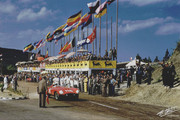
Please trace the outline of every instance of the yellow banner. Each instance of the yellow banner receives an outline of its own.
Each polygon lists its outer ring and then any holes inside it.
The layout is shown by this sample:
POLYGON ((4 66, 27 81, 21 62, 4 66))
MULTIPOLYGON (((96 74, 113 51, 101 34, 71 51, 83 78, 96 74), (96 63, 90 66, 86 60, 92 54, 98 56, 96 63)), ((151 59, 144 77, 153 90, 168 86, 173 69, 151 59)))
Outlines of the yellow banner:
POLYGON ((107 61, 97 60, 94 60, 90 61, 84 61, 74 62, 64 63, 50 64, 46 64, 46 67, 44 68, 49 69, 86 69, 84 68, 88 69, 95 68, 99 69, 97 68, 109 69, 107 68, 112 69, 116 69, 116 61, 107 61))

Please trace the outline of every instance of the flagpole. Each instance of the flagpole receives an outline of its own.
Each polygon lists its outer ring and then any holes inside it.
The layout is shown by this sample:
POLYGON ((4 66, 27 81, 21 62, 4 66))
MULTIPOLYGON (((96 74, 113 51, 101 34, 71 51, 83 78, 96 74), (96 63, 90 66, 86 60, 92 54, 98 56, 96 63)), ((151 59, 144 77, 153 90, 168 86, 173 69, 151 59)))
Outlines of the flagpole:
POLYGON ((55 43, 53 43, 53 56, 55 56, 55 43))
MULTIPOLYGON (((64 37, 64 46, 65 44, 65 38, 67 37, 64 37)), ((62 44, 62 46, 63 46, 63 45, 62 44)))
MULTIPOLYGON (((99 19, 99 28, 100 26, 99 31, 99 56, 101 56, 101 16, 99 19)), ((101 4, 101 0, 99 0, 100 6, 101 4)))
MULTIPOLYGON (((73 31, 73 40, 75 36, 75 31, 73 31)), ((75 51, 76 53, 76 48, 74 46, 73 51, 74 52, 75 51)))
MULTIPOLYGON (((88 25, 87 27, 87 38, 88 36, 88 25)), ((87 51, 88 49, 88 43, 87 45, 87 51)))
POLYGON ((108 22, 107 24, 108 20, 108 13, 106 11, 106 49, 108 52, 108 22))
POLYGON ((51 55, 51 41, 50 43, 50 57, 51 55))
MULTIPOLYGON (((77 41, 79 41, 79 26, 78 29, 78 37, 77 41)), ((77 42, 76 44, 76 50, 77 48, 77 42)), ((77 57, 77 53, 76 51, 76 55, 77 57)))
MULTIPOLYGON (((92 44, 92 54, 94 54, 94 45, 96 41, 96 37, 95 40, 92 44)), ((93 32, 94 24, 94 16, 92 14, 92 30, 93 32)))
MULTIPOLYGON (((116 51, 117 51, 117 53, 118 53, 118 0, 117 0, 117 10, 116 10, 116 51)), ((117 55, 118 55, 118 54, 117 55)))
POLYGON ((112 15, 111 17, 111 50, 112 48, 112 15))

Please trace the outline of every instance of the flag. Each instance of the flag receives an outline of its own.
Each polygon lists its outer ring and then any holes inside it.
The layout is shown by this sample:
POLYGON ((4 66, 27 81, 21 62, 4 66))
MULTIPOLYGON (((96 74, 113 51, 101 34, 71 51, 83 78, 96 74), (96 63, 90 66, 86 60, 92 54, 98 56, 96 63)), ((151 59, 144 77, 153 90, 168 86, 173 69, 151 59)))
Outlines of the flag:
POLYGON ((37 52, 35 58, 37 59, 39 56, 40 58, 41 50, 39 50, 38 53, 37 52))
POLYGON ((64 48, 65 50, 68 45, 68 41, 64 46, 65 47, 61 47, 61 49, 59 53, 60 55, 64 50, 64 48))
POLYGON ((67 52, 70 51, 74 46, 75 48, 75 36, 73 39, 63 51, 63 52, 67 52))
POLYGON ((48 56, 48 47, 46 53, 45 58, 49 57, 48 56))
POLYGON ((64 36, 67 36, 78 28, 78 26, 79 22, 74 23, 72 26, 67 27, 64 31, 64 36))
POLYGON ((81 29, 82 29, 87 26, 91 23, 92 23, 92 15, 90 13, 87 17, 87 21, 82 25, 81 29))
POLYGON ((25 52, 29 50, 32 46, 32 43, 30 44, 25 47, 24 48, 23 52, 25 52))
POLYGON ((77 47, 78 47, 88 44, 87 42, 87 38, 84 39, 77 42, 77 47))
POLYGON ((54 41, 54 34, 50 35, 50 31, 46 36, 46 41, 48 42, 52 42, 53 39, 54 41))
POLYGON ((59 40, 64 37, 64 33, 62 33, 58 35, 54 35, 54 40, 59 40))
POLYGON ((105 6, 107 5, 107 1, 106 1, 100 5, 96 10, 96 12, 95 10, 96 14, 98 14, 103 11, 105 6))
POLYGON ((70 26, 79 21, 81 17, 81 11, 79 11, 79 12, 69 17, 67 21, 67 25, 70 26))
POLYGON ((109 5, 116 0, 109 0, 107 1, 108 5, 109 5))
POLYGON ((90 44, 95 40, 96 36, 96 27, 95 27, 92 34, 90 35, 86 38, 82 40, 77 42, 77 47, 83 46, 87 44, 90 44))
POLYGON ((34 49, 35 50, 39 47, 43 40, 42 38, 35 46, 34 49))
POLYGON ((48 105, 49 103, 49 97, 47 91, 46 92, 46 101, 48 105))
POLYGON ((87 13, 82 17, 81 18, 79 21, 78 26, 82 25, 85 21, 86 23, 86 19, 87 13))
POLYGON ((90 10, 89 14, 94 14, 96 10, 99 6, 99 0, 97 0, 97 1, 89 3, 87 5, 90 10))
POLYGON ((34 47, 32 44, 31 47, 30 46, 29 51, 31 51, 35 48, 34 47))
POLYGON ((61 26, 56 29, 53 34, 56 35, 60 34, 64 31, 62 29, 67 25, 65 24, 61 26))
POLYGON ((92 33, 92 34, 87 37, 87 43, 89 44, 90 42, 90 44, 95 40, 96 36, 96 25, 92 33))
POLYGON ((107 13, 107 3, 104 7, 98 14, 95 15, 94 14, 95 18, 99 18, 105 14, 107 13))
POLYGON ((46 42, 46 40, 42 40, 42 41, 38 47, 39 48, 45 46, 46 42))

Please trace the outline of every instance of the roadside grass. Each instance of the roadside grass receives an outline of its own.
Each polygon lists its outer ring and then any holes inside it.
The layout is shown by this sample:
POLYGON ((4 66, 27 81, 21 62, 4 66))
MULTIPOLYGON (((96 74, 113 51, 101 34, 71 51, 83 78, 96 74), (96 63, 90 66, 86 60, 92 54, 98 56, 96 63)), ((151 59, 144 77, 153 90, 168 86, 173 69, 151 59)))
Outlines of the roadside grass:
MULTIPOLYGON (((8 87, 8 90, 18 95, 22 95, 23 97, 23 92, 22 94, 21 90, 13 91, 15 90, 10 87, 8 87)), ((11 96, 12 96, 12 94, 8 94, 11 96)))

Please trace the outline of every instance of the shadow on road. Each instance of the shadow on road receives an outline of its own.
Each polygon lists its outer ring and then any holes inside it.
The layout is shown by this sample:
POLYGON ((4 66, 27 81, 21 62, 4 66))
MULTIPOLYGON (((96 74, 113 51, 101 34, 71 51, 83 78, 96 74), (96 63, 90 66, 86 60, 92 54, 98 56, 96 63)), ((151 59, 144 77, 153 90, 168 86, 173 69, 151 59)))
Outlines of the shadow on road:
POLYGON ((49 106, 46 108, 69 108, 74 106, 49 106))

